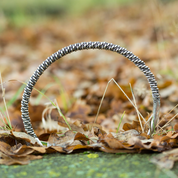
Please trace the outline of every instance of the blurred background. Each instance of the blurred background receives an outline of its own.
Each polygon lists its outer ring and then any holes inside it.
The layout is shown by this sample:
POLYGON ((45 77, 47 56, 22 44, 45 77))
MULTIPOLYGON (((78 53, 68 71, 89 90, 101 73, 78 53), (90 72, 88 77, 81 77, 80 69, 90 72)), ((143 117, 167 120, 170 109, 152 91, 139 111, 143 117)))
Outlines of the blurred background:
MULTIPOLYGON (((4 75, 8 73, 9 75, 13 72, 19 72, 21 69, 15 69, 19 61, 23 62, 18 67, 25 68, 27 64, 22 64, 28 61, 28 66, 33 66, 35 60, 39 64, 45 58, 64 46, 74 43, 84 41, 105 41, 115 43, 127 48, 144 60, 161 59, 167 62, 166 67, 163 63, 159 63, 159 70, 166 68, 171 65, 169 59, 177 55, 177 14, 176 10, 177 4, 177 0, 154 0, 148 1, 134 0, 100 0, 96 1, 92 0, 75 0, 77 1, 69 0, 64 1, 60 0, 41 0, 37 1, 33 0, 29 0, 25 1, 21 0, 1 0, 0 5, 0 53, 1 71, 4 75), (12 60, 14 66, 12 70, 5 65, 12 60)), ((174 70, 176 77, 178 74, 174 70)), ((30 74, 26 76, 28 78, 30 74)))
MULTIPOLYGON (((125 47, 143 60, 151 69, 158 80, 159 87, 164 89, 173 85, 177 85, 178 77, 178 72, 177 68, 178 60, 178 12, 177 14, 178 1, 174 0, 107 0, 37 0, 0 0, 0 69, 6 90, 6 96, 7 100, 11 100, 22 84, 17 80, 21 81, 26 82, 39 65, 50 55, 65 46, 84 41, 104 41, 116 44, 125 47), (7 82, 13 79, 17 81, 12 82, 7 82)), ((90 106, 94 104, 98 106, 104 90, 108 81, 113 78, 127 90, 128 83, 132 83, 135 88, 145 94, 141 89, 150 89, 143 74, 129 61, 122 56, 117 54, 105 51, 82 51, 70 54, 54 64, 53 63, 40 79, 35 87, 41 90, 45 89, 46 94, 52 98, 58 97, 60 107, 64 108, 64 103, 60 103, 61 99, 59 88, 62 87, 69 97, 88 99, 87 101, 90 106), (60 85, 53 86, 57 79, 60 85)), ((171 94, 174 94, 170 100, 174 105, 178 100, 178 94, 174 86, 171 94)), ((109 94, 113 94, 117 98, 122 97, 116 89, 111 89, 109 94)), ((33 91, 31 102, 34 104, 39 93, 33 91)), ((93 107, 89 112, 89 116, 96 112, 97 107, 93 107)), ((170 94, 165 94, 164 97, 168 97, 170 94)), ((22 91, 17 96, 21 97, 22 91)), ((145 105, 151 106, 145 101, 145 105)), ((168 111, 172 106, 166 108, 168 111)), ((43 103, 43 99, 39 102, 43 103)))

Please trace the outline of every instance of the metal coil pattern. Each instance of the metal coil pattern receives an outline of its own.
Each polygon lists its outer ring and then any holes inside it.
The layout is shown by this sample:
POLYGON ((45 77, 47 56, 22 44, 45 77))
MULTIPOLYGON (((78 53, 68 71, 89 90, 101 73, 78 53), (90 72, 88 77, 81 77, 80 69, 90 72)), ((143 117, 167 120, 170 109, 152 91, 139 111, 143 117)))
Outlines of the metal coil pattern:
POLYGON ((150 70, 148 66, 145 65, 145 63, 131 52, 124 48, 119 46, 120 45, 115 45, 111 43, 103 42, 80 42, 82 43, 78 43, 65 47, 53 54, 44 61, 37 69, 33 74, 28 82, 26 88, 25 86, 24 92, 22 97, 21 106, 22 118, 24 126, 25 129, 28 134, 35 138, 37 138, 37 137, 32 127, 29 115, 28 107, 29 101, 30 96, 33 88, 39 78, 48 67, 54 62, 64 56, 72 52, 80 50, 91 49, 103 49, 112 51, 120 54, 124 56, 134 63, 144 74, 146 76, 149 83, 152 91, 153 101, 153 117, 151 123, 150 134, 153 133, 155 127, 159 118, 160 97, 158 88, 157 87, 157 83, 154 76, 150 70))

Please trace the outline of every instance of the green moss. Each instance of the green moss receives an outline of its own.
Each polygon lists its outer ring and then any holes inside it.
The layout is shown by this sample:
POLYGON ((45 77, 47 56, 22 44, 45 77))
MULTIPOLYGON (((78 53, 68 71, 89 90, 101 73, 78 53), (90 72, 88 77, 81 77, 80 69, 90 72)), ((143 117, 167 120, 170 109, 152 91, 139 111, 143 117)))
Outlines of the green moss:
POLYGON ((82 153, 70 154, 69 155, 63 154, 57 154, 45 155, 44 159, 32 161, 29 165, 19 166, 10 166, 0 165, 0 173, 1 177, 6 178, 18 178, 25 177, 31 178, 36 177, 40 178, 55 177, 76 178, 80 177, 81 178, 104 178, 113 177, 130 178, 134 177, 141 178, 151 178, 149 177, 156 178, 166 178, 170 175, 174 175, 178 174, 178 164, 176 164, 174 170, 160 170, 156 168, 156 166, 149 162, 149 159, 155 155, 151 154, 122 154, 124 155, 111 154, 100 152, 94 153, 96 152, 88 152, 88 156, 82 153), (91 160, 89 155, 99 155, 91 160))
POLYGON ((87 157, 90 158, 96 158, 100 156, 97 154, 88 154, 87 157))
POLYGON ((22 172, 24 171, 20 172, 20 176, 27 176, 27 172, 22 172))
POLYGON ((51 177, 55 177, 53 176, 58 177, 62 174, 59 172, 58 173, 53 171, 49 171, 48 175, 51 177))
POLYGON ((130 176, 126 173, 123 173, 119 175, 120 177, 121 178, 128 178, 130 176))

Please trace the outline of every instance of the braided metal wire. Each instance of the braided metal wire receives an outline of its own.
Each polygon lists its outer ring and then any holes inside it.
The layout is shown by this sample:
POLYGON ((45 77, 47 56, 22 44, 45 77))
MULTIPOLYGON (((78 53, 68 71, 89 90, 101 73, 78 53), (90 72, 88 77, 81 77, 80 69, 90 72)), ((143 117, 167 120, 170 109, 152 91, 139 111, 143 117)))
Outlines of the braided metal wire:
POLYGON ((160 97, 158 88, 157 87, 157 83, 154 76, 150 70, 148 66, 145 65, 145 63, 131 52, 124 48, 119 46, 120 45, 115 45, 111 43, 103 42, 80 42, 82 43, 78 43, 65 47, 53 54, 44 61, 37 69, 33 74, 27 84, 24 90, 24 92, 22 97, 21 106, 22 118, 24 126, 25 129, 27 133, 38 140, 38 139, 32 127, 29 115, 28 105, 29 103, 29 99, 33 88, 39 78, 48 67, 54 62, 64 56, 72 52, 80 50, 91 49, 103 49, 112 51, 120 54, 124 56, 134 63, 144 74, 146 77, 150 85, 151 91, 152 89, 153 103, 153 118, 151 122, 151 128, 149 132, 152 134, 159 118, 160 97))

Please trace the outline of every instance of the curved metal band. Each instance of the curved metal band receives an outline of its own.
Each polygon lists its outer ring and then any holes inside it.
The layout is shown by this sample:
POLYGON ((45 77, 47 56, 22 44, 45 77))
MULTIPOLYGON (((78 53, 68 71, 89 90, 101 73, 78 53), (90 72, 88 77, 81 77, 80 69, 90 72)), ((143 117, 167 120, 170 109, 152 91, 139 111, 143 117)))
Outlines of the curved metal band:
POLYGON ((48 67, 54 62, 67 54, 78 50, 93 49, 103 49, 112 51, 120 54, 124 56, 134 63, 144 74, 146 76, 149 83, 152 91, 153 103, 153 118, 151 122, 151 125, 150 134, 153 133, 155 127, 158 121, 159 117, 160 98, 159 91, 157 87, 157 83, 154 76, 150 70, 148 66, 144 65, 146 64, 131 52, 117 45, 111 44, 113 43, 101 42, 80 42, 82 43, 78 43, 65 47, 53 54, 44 61, 37 69, 33 74, 28 82, 27 86, 25 87, 24 92, 22 97, 21 106, 22 118, 25 129, 28 134, 37 139, 38 139, 32 127, 29 115, 28 107, 29 101, 30 96, 33 88, 39 78, 48 67))

